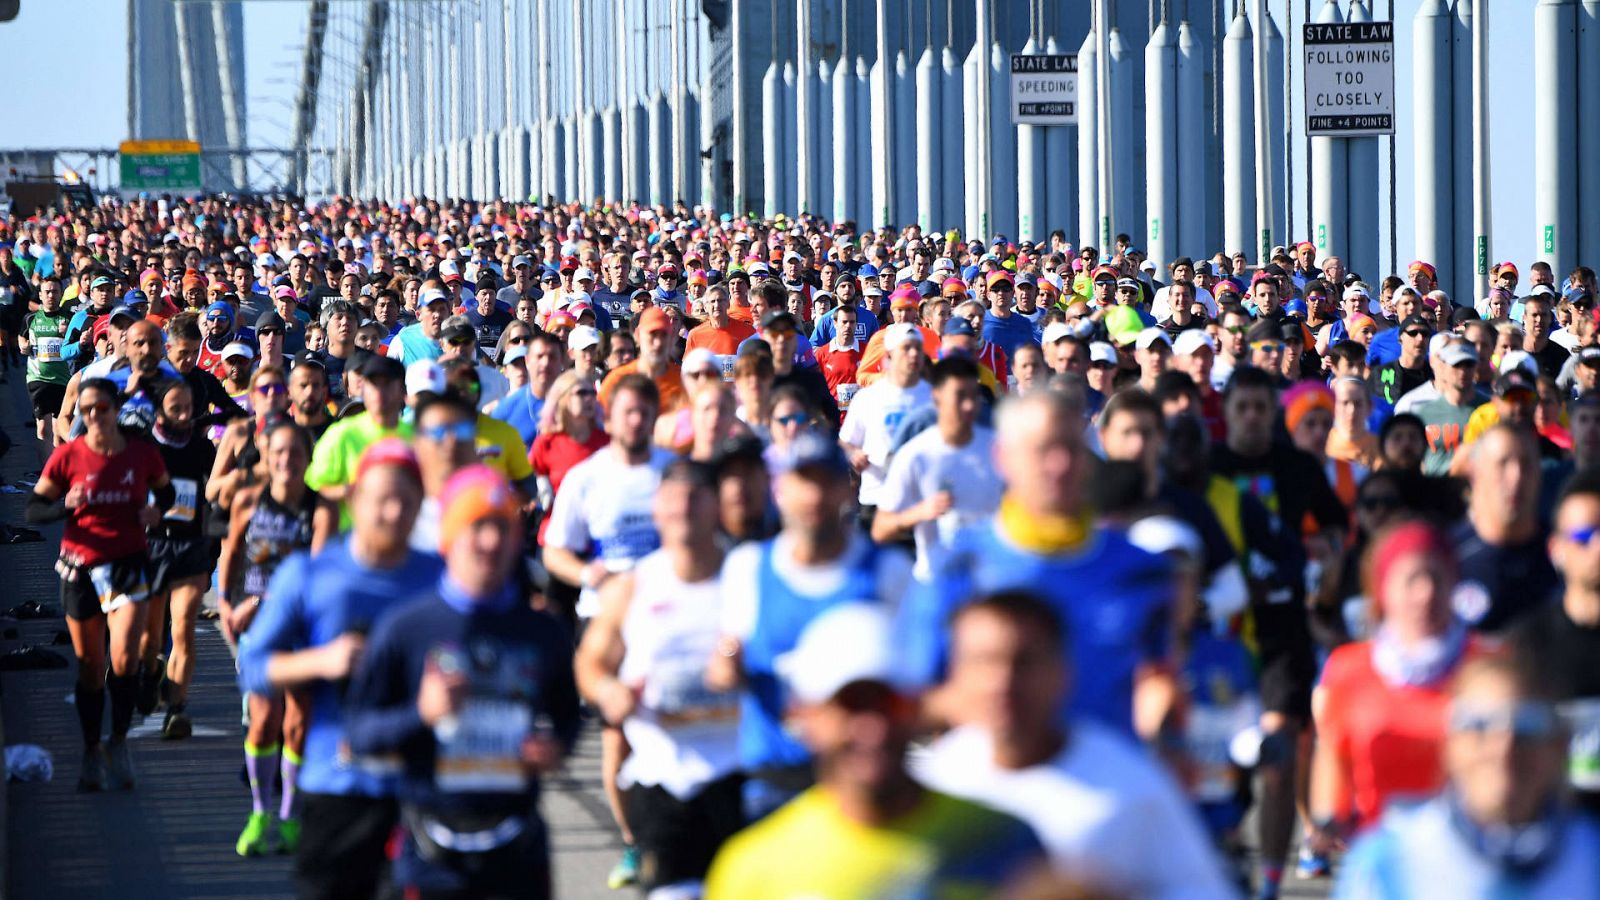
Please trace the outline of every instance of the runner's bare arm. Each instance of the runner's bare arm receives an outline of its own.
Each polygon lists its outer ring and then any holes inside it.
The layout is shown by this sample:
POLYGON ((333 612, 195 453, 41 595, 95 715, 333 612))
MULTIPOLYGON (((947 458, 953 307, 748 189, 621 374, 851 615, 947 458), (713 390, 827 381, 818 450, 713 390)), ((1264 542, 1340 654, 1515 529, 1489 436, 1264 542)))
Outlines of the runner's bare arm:
POLYGON ((318 505, 313 515, 313 536, 310 550, 312 554, 319 553, 327 541, 338 535, 339 514, 337 505, 324 498, 318 505))
POLYGON ((608 722, 616 725, 630 713, 638 702, 634 689, 616 678, 626 651, 620 632, 633 592, 634 576, 625 573, 608 580, 600 592, 601 611, 588 625, 574 658, 574 669, 580 693, 597 706, 608 722))

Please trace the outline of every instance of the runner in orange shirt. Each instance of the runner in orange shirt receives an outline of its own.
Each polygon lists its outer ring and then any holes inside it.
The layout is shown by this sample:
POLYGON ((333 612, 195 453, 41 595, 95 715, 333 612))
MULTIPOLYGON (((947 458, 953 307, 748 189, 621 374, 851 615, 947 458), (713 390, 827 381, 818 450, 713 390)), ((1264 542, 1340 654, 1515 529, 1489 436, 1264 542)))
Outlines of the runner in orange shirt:
POLYGON ((599 393, 602 405, 608 406, 611 395, 618 382, 627 374, 636 373, 648 376, 656 383, 660 396, 659 414, 665 414, 674 411, 680 406, 684 398, 680 367, 672 362, 668 353, 671 319, 661 308, 652 305, 638 316, 635 334, 638 345, 638 358, 610 371, 602 382, 599 393))
POLYGON ((754 329, 748 324, 734 320, 730 317, 731 297, 727 288, 721 284, 708 288, 703 301, 706 321, 692 329, 687 335, 685 353, 702 348, 706 349, 715 355, 724 381, 731 381, 733 365, 739 343, 754 334, 754 329))

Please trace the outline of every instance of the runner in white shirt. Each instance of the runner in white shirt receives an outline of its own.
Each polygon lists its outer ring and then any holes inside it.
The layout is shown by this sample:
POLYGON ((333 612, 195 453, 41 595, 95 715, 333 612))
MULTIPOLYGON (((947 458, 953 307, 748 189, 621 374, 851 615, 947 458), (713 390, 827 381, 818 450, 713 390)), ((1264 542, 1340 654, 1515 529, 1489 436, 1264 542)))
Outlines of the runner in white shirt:
POLYGON ((640 859, 640 887, 647 892, 672 888, 696 892, 719 846, 742 826, 741 780, 738 776, 738 693, 707 689, 705 674, 719 638, 722 557, 714 530, 702 525, 717 515, 716 475, 709 465, 681 459, 667 465, 654 499, 653 514, 663 546, 640 561, 633 571, 610 579, 601 593, 601 610, 586 630, 575 662, 580 689, 610 722, 619 722, 632 751, 618 775, 640 859))
POLYGON ((1083 720, 1064 732, 1056 723, 1062 695, 1069 689, 1067 647, 1060 618, 1044 601, 1024 592, 1006 592, 979 599, 961 609, 952 624, 950 675, 936 703, 959 726, 935 742, 922 757, 913 761, 913 773, 931 788, 989 805, 1019 817, 1035 828, 1059 871, 1113 895, 1147 898, 1227 898, 1235 895, 1196 815, 1166 771, 1141 749, 1103 727, 1083 720))
POLYGON ((871 508, 878 505, 896 429, 909 413, 932 402, 932 390, 921 377, 924 350, 920 333, 914 325, 902 322, 885 329, 884 346, 887 370, 885 376, 855 395, 841 427, 839 438, 853 467, 860 475, 859 503, 864 507, 871 508))
POLYGON ((911 530, 916 546, 915 576, 922 581, 930 577, 960 529, 971 523, 987 520, 997 510, 1004 487, 993 464, 993 431, 975 424, 981 403, 976 363, 958 355, 936 363, 929 374, 938 422, 902 445, 890 463, 872 526, 873 539, 884 544, 911 530))
MULTIPOLYGON (((576 612, 580 619, 589 620, 600 611, 599 590, 611 577, 632 570, 638 561, 658 548, 660 540, 653 516, 653 503, 662 471, 674 456, 651 445, 651 436, 659 408, 659 393, 653 381, 640 374, 622 376, 612 393, 605 424, 612 441, 569 471, 557 493, 546 535, 542 561, 551 575, 582 587, 576 612)), ((618 776, 630 749, 617 722, 607 722, 602 731, 602 784, 625 845, 623 858, 608 879, 613 889, 632 884, 638 878, 640 861, 622 797, 618 776)))

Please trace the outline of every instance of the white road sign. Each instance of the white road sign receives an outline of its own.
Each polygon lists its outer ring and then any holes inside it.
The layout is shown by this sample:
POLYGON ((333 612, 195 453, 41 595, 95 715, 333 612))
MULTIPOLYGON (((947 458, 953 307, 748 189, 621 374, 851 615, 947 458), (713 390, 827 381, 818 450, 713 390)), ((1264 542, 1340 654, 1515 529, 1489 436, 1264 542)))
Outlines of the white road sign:
POLYGON ((1012 54, 1010 58, 1011 70, 1011 122, 1018 125, 1074 125, 1078 124, 1077 101, 1077 54, 1012 54))
POLYGON ((1394 134, 1395 94, 1393 22, 1306 24, 1303 30, 1305 59, 1304 77, 1308 135, 1349 137, 1394 134))

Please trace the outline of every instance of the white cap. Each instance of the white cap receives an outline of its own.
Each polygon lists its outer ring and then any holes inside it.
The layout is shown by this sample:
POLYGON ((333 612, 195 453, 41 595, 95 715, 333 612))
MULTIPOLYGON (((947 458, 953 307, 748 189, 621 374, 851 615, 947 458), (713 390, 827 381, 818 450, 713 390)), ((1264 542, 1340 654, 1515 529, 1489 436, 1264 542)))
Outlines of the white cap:
POLYGON ((459 275, 460 271, 456 261, 449 259, 445 259, 439 263, 438 269, 441 278, 452 275, 459 275))
POLYGON ((527 350, 526 346, 519 345, 510 347, 499 361, 500 366, 509 365, 525 359, 527 355, 527 350))
POLYGON ((931 269, 932 272, 950 271, 955 272, 957 268, 954 260, 948 257, 941 257, 936 259, 931 269))
POLYGON ((1187 356, 1191 355, 1203 347, 1215 352, 1215 344, 1210 335, 1201 329, 1189 329, 1181 332, 1173 342, 1173 353, 1178 356, 1187 356))
POLYGON ((574 282, 587 280, 593 282, 596 280, 593 272, 586 268, 579 268, 574 275, 574 282))
POLYGON ((1119 363, 1115 347, 1107 342, 1097 341, 1090 344, 1090 363, 1107 363, 1113 365, 1119 363))
POLYGON ((1541 295, 1555 296, 1555 291, 1553 287, 1547 284, 1539 284, 1532 287, 1528 296, 1541 295))
POLYGON ((1500 360, 1498 368, 1498 374, 1504 374, 1515 369, 1521 369, 1531 375, 1537 377, 1539 373, 1537 362, 1535 358, 1527 352, 1522 350, 1514 350, 1505 354, 1500 360))
POLYGON ((1130 542, 1149 553, 1160 555, 1172 552, 1181 552, 1196 562, 1203 560, 1204 552, 1201 540, 1195 530, 1183 521, 1174 517, 1162 515, 1154 515, 1139 520, 1128 528, 1127 535, 1130 542))
POLYGON ((850 684, 867 681, 884 683, 904 690, 908 687, 907 673, 897 661, 890 618, 882 606, 861 602, 850 602, 835 606, 818 616, 803 630, 793 651, 779 658, 777 668, 796 699, 809 704, 825 703, 850 684))
POLYGON ((708 369, 720 374, 720 368, 716 355, 710 350, 704 347, 698 347, 688 352, 683 358, 680 369, 687 374, 695 371, 708 369))
POLYGON ((579 291, 575 291, 565 295, 559 305, 560 309, 568 309, 580 303, 589 304, 592 306, 590 293, 579 291))
POLYGON ((1449 343, 1457 337, 1452 332, 1446 331, 1441 331, 1432 335, 1429 341, 1428 350, 1430 356, 1438 356, 1449 343))
POLYGON ((1058 321, 1045 326, 1042 336, 1042 345, 1047 346, 1051 345, 1062 339, 1074 336, 1074 331, 1066 322, 1058 321))
POLYGON ((883 342, 885 350, 897 348, 905 344, 914 343, 919 347, 923 345, 922 335, 915 325, 908 323, 900 323, 891 325, 885 330, 883 342))
POLYGON ((419 298, 418 303, 419 308, 423 308, 434 302, 439 301, 450 303, 450 297, 443 291, 437 288, 431 288, 422 292, 419 298))
POLYGON ((1137 337, 1135 343, 1136 349, 1149 349, 1159 343, 1164 345, 1170 349, 1172 345, 1171 339, 1162 328, 1151 326, 1142 330, 1137 337))
POLYGON ((234 358, 235 357, 247 360, 253 360, 255 357, 255 350, 246 343, 238 342, 230 342, 223 349, 220 355, 222 359, 234 358))
POLYGON ((1348 300, 1358 298, 1366 298, 1370 299, 1370 292, 1366 285, 1360 282, 1355 282, 1345 288, 1342 295, 1343 299, 1348 300))
POLYGON ((598 345, 600 341, 600 335, 597 329, 592 326, 584 325, 579 325, 572 330, 568 337, 568 351, 575 351, 598 345))
POLYGON ((442 367, 432 360, 422 360, 413 363, 406 368, 405 387, 407 395, 417 395, 428 392, 442 394, 447 390, 447 381, 442 367))

